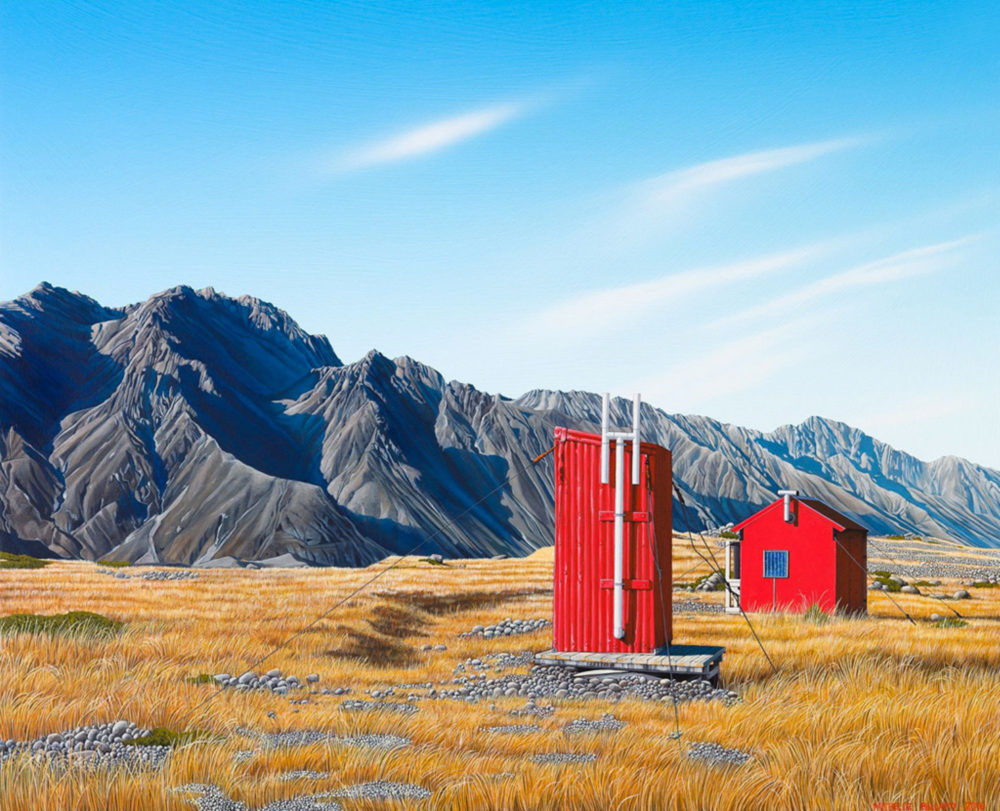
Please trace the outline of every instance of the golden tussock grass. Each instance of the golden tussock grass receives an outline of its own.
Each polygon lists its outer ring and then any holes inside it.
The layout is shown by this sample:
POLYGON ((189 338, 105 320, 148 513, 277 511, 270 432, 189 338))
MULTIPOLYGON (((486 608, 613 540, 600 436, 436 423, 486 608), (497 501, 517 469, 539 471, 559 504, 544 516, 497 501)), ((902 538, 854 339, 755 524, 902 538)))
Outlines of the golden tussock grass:
MULTIPOLYGON (((209 731, 221 737, 176 748, 161 771, 86 771, 17 758, 0 767, 0 809, 190 809, 195 807, 171 789, 189 783, 213 783, 253 808, 277 799, 316 793, 375 779, 418 783, 434 792, 430 800, 402 804, 412 808, 499 809, 871 809, 874 803, 982 803, 982 808, 1000 808, 1000 589, 973 589, 974 600, 951 603, 969 622, 963 629, 909 624, 882 593, 869 593, 869 617, 812 623, 797 615, 751 615, 779 671, 774 675, 739 615, 678 613, 674 625, 677 644, 724 644, 723 682, 744 698, 731 708, 714 701, 679 705, 681 740, 672 739, 673 709, 669 702, 555 700, 555 716, 529 720, 506 715, 526 700, 508 697, 490 702, 422 701, 415 715, 344 712, 338 696, 316 695, 304 706, 264 692, 214 694, 216 686, 188 681, 200 673, 239 673, 385 565, 363 569, 204 571, 196 581, 116 580, 100 574, 92 563, 58 562, 40 570, 0 570, 0 614, 92 611, 127 623, 122 633, 107 639, 25 633, 0 638, 0 737, 23 740, 80 725, 124 718, 148 727, 209 731), (236 733, 237 726, 264 732, 310 729, 341 735, 384 733, 409 737, 413 746, 387 752, 322 744, 259 751, 243 762, 233 756, 258 744, 236 733), (709 740, 754 754, 743 767, 715 767, 685 757, 687 744, 709 740), (620 732, 570 735, 561 729, 568 720, 611 712, 628 724, 620 732), (594 753, 598 760, 588 765, 540 765, 529 756, 546 752, 594 753), (521 736, 486 733, 484 727, 531 721, 545 731, 521 736), (297 769, 328 773, 324 780, 282 781, 280 775, 297 769)), ((540 618, 551 614, 552 551, 545 549, 526 559, 430 565, 409 559, 255 669, 320 675, 320 687, 351 686, 350 699, 393 684, 450 680, 455 664, 470 656, 549 647, 550 632, 488 640, 456 634, 510 616, 540 618), (422 651, 422 644, 447 644, 446 652, 422 651)), ((686 581, 708 571, 683 537, 676 538, 673 568, 686 581)), ((948 611, 926 596, 892 595, 915 618, 948 611)), ((370 801, 341 800, 351 810, 401 806, 370 801)), ((720 602, 722 594, 682 593, 679 598, 720 602)))

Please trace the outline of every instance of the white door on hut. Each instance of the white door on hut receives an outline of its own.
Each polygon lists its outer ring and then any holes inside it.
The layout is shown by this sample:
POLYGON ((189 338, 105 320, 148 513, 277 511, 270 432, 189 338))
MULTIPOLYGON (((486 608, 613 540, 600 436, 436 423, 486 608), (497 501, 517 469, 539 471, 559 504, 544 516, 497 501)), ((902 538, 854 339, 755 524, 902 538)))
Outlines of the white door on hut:
POLYGON ((739 613, 740 577, 740 541, 727 539, 725 549, 725 576, 727 587, 725 591, 725 610, 729 613, 739 613))

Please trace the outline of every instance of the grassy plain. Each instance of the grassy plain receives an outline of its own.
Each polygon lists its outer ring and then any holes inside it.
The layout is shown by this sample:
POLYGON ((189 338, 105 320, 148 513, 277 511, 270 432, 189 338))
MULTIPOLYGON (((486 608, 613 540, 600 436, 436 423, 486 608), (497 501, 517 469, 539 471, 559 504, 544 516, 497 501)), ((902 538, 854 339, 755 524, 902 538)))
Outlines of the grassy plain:
MULTIPOLYGON (((321 687, 350 686, 352 699, 393 684, 448 680, 457 662, 488 653, 545 649, 550 643, 550 631, 499 639, 457 638, 459 632, 508 617, 550 617, 552 552, 544 549, 526 560, 454 561, 443 567, 409 559, 265 661, 261 657, 387 564, 360 570, 205 570, 198 579, 175 581, 115 580, 86 562, 56 562, 42 569, 0 570, 0 614, 93 611, 126 624, 113 637, 20 632, 0 638, 0 737, 24 740, 94 722, 123 718, 144 726, 215 734, 176 749, 162 770, 147 772, 69 770, 20 756, 0 767, 0 808, 82 810, 193 809, 172 787, 211 782, 250 807, 374 779, 417 783, 434 792, 429 800, 401 803, 341 799, 344 808, 567 809, 868 809, 898 806, 1000 809, 1000 588, 973 588, 973 599, 947 603, 968 621, 965 627, 943 628, 924 621, 932 612, 951 613, 923 595, 892 594, 918 622, 912 626, 883 593, 869 591, 869 617, 811 622, 798 615, 751 615, 779 673, 773 673, 740 615, 677 612, 674 623, 676 643, 725 645, 722 685, 741 693, 742 702, 727 708, 716 702, 680 705, 681 740, 670 739, 674 712, 669 702, 554 700, 556 714, 536 721, 547 731, 523 736, 488 734, 483 727, 520 721, 505 713, 525 705, 523 697, 468 704, 449 700, 421 701, 414 715, 343 712, 340 696, 314 695, 302 706, 266 692, 221 692, 197 679, 200 674, 277 668, 300 677, 318 672, 321 687), (412 738, 413 747, 381 752, 320 744, 261 752, 242 762, 233 755, 254 745, 234 732, 237 725, 265 732, 307 729, 343 734, 390 733, 412 738), (685 757, 685 746, 700 740, 748 750, 755 757, 742 767, 716 767, 685 757), (569 719, 598 717, 608 711, 628 724, 619 732, 569 736, 560 730, 569 719), (598 759, 590 765, 538 765, 528 756, 546 752, 595 753, 598 759), (281 774, 297 769, 331 773, 324 781, 281 780, 281 774), (446 644, 447 651, 421 651, 425 644, 446 644)), ((677 535, 673 567, 676 580, 689 581, 710 570, 692 551, 692 538, 677 535)), ((911 542, 896 548, 968 556, 972 550, 911 542)), ((721 602, 722 594, 675 592, 675 599, 721 602)))

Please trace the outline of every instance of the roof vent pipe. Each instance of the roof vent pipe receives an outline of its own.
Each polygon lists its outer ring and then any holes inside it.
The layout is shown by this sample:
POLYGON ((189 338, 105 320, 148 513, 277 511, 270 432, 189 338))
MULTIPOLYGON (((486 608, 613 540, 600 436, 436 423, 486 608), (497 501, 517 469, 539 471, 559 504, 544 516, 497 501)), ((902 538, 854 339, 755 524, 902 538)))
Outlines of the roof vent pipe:
POLYGON ((789 490, 779 490, 778 495, 784 497, 784 521, 787 523, 792 523, 793 519, 791 509, 791 497, 800 495, 798 490, 789 490))

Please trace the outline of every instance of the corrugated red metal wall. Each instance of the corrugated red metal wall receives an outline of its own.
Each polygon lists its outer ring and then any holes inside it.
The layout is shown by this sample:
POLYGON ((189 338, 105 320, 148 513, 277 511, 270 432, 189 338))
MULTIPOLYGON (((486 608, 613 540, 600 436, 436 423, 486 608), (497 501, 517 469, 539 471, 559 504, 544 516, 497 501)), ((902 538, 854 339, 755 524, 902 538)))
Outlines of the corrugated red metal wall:
POLYGON ((631 442, 626 444, 624 506, 626 517, 624 541, 624 607, 625 638, 617 641, 613 634, 614 531, 613 526, 615 464, 614 441, 610 447, 610 484, 600 484, 600 436, 561 428, 555 428, 555 517, 554 648, 559 651, 651 652, 670 643, 671 635, 671 547, 672 537, 671 458, 669 450, 651 443, 641 443, 642 481, 638 486, 631 485, 631 442), (663 577, 658 576, 656 562, 663 577))

